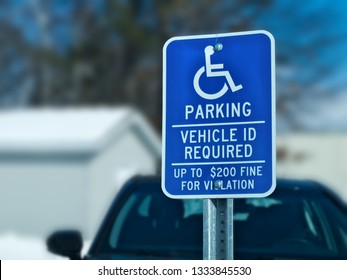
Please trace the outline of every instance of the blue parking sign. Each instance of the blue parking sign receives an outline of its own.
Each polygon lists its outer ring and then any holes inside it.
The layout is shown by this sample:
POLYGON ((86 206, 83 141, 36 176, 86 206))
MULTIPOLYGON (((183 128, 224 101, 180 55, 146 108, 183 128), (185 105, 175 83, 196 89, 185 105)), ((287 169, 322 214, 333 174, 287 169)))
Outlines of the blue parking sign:
POLYGON ((276 182, 275 165, 276 167, 275 146, 275 74, 274 37, 268 31, 250 31, 245 32, 194 36, 174 37, 167 41, 163 49, 163 120, 162 187, 165 194, 172 198, 238 198, 267 196, 274 190, 276 182))

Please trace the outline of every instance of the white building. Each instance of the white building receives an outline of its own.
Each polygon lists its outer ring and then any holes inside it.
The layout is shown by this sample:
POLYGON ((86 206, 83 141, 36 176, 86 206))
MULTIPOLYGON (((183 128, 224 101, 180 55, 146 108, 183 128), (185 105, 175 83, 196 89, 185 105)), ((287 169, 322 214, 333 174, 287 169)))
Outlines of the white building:
POLYGON ((161 156, 161 142, 159 137, 141 115, 129 108, 105 109, 83 109, 40 109, 5 111, 0 112, 0 232, 12 231, 25 235, 43 237, 57 229, 72 228, 81 230, 88 239, 92 237, 111 202, 124 181, 135 174, 156 174, 161 156))
POLYGON ((280 177, 303 178, 316 180, 327 185, 340 195, 343 199, 347 201, 347 174, 346 170, 347 162, 347 135, 342 133, 338 134, 311 133, 303 133, 299 134, 285 134, 277 136, 277 175, 280 177))

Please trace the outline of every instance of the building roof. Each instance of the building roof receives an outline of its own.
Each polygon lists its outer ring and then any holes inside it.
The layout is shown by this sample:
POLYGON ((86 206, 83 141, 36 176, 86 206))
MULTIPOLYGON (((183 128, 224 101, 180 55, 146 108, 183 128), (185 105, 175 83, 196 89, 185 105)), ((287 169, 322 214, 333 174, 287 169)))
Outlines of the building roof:
POLYGON ((0 111, 0 154, 46 153, 93 153, 101 149, 110 142, 125 129, 134 129, 141 139, 156 155, 160 157, 161 151, 161 143, 158 136, 146 120, 138 112, 131 108, 127 107, 121 107, 117 108, 80 108, 58 109, 47 108, 43 109, 24 109, 0 111))

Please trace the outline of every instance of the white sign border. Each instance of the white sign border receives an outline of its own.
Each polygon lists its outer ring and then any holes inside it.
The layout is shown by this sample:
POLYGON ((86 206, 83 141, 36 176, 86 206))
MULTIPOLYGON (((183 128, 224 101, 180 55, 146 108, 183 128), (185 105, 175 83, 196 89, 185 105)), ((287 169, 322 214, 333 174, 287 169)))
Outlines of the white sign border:
POLYGON ((226 198, 224 199, 233 198, 252 198, 269 196, 276 188, 276 104, 275 65, 275 40, 272 34, 265 30, 255 30, 251 31, 224 33, 197 35, 179 36, 173 37, 166 41, 163 47, 163 59, 162 66, 163 64, 162 77, 162 153, 161 176, 161 188, 165 195, 173 199, 203 199, 226 198), (255 35, 258 34, 264 34, 270 39, 271 57, 271 108, 272 138, 272 184, 269 190, 265 193, 237 194, 203 194, 181 195, 173 195, 168 192, 164 184, 165 182, 165 170, 166 148, 166 83, 167 49, 171 42, 175 41, 196 39, 229 37, 234 36, 251 35, 255 35))

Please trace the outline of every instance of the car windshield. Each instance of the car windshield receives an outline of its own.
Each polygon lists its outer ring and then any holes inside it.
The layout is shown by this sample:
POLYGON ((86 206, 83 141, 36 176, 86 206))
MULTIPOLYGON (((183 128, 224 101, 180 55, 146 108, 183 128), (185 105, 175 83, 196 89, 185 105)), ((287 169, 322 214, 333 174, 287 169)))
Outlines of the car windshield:
POLYGON ((188 257, 193 258, 201 254, 202 248, 202 205, 201 200, 174 200, 165 197, 162 193, 139 189, 138 191, 132 193, 128 198, 115 220, 109 238, 109 243, 112 248, 124 253, 135 253, 139 255, 164 255, 188 257))
MULTIPOLYGON (((329 199, 318 192, 309 191, 279 190, 269 197, 263 198, 234 199, 234 221, 233 225, 234 239, 234 250, 236 259, 279 258, 343 258, 347 252, 347 224, 345 210, 340 209, 329 199)), ((203 200, 195 199, 180 200, 167 198, 158 189, 139 187, 129 195, 114 220, 108 236, 108 243, 111 249, 119 253, 152 256, 188 258, 202 259, 203 229, 203 200)))
POLYGON ((234 222, 234 232, 235 248, 239 258, 270 258, 274 256, 281 258, 322 258, 326 259, 335 258, 345 258, 347 251, 347 218, 346 213, 326 197, 319 192, 296 190, 279 191, 271 197, 254 199, 240 199, 235 203, 234 222))

